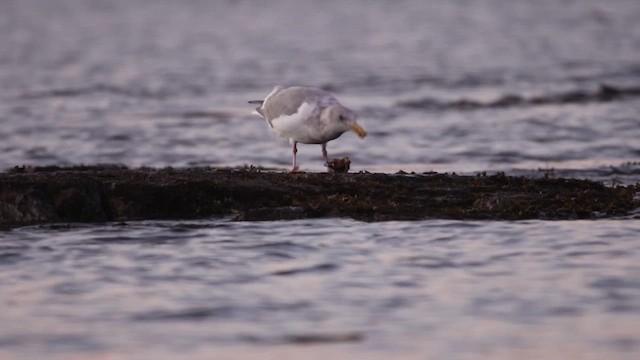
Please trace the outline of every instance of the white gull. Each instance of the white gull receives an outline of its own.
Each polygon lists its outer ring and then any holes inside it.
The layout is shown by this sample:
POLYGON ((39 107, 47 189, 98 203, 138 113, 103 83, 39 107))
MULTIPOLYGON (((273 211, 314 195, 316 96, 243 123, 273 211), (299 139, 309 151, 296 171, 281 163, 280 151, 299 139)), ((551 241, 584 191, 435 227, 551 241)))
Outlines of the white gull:
POLYGON ((262 100, 253 100, 248 103, 261 105, 256 108, 256 112, 265 119, 269 127, 279 135, 289 139, 292 145, 293 158, 292 173, 298 170, 296 159, 297 149, 297 143, 314 144, 321 144, 324 159, 327 164, 329 160, 326 148, 326 143, 337 138, 347 131, 353 131, 362 139, 368 134, 356 121, 357 116, 355 112, 341 105, 335 97, 323 90, 311 87, 287 87, 277 86, 262 100))

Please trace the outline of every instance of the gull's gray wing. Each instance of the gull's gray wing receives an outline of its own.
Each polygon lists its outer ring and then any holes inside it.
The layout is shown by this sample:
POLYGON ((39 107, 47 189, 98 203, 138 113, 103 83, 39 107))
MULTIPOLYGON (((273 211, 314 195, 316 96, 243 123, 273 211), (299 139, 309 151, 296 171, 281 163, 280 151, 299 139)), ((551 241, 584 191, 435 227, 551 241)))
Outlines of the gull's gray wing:
POLYGON ((313 103, 322 108, 338 102, 335 98, 328 93, 320 89, 308 87, 289 87, 277 91, 266 98, 261 108, 263 114, 269 122, 281 116, 290 115, 295 114, 304 102, 313 103))

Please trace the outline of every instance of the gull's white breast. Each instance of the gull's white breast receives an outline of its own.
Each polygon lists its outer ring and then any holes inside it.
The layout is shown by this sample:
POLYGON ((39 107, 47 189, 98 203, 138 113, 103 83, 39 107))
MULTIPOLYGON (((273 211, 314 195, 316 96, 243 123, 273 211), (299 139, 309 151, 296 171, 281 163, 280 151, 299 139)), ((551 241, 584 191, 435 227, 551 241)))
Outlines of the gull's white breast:
POLYGON ((290 115, 282 115, 271 120, 270 123, 273 128, 280 136, 304 143, 319 143, 324 142, 322 138, 322 134, 318 132, 319 128, 319 114, 318 107, 315 103, 303 102, 297 110, 297 112, 290 115))

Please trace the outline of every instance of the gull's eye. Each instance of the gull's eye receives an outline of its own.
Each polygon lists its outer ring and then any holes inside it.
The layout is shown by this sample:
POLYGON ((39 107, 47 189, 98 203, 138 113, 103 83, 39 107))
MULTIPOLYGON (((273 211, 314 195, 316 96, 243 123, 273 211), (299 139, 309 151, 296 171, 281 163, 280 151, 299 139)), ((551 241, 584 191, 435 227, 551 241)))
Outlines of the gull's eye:
POLYGON ((340 121, 344 121, 347 119, 342 115, 340 115, 339 118, 340 121))

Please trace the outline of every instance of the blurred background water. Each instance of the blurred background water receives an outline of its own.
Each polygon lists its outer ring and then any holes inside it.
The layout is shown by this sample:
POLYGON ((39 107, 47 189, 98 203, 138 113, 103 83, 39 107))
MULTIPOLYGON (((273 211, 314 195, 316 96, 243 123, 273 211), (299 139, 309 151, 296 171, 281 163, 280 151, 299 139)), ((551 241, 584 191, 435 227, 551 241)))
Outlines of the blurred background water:
MULTIPOLYGON (((324 87, 357 112, 370 135, 363 141, 349 133, 329 144, 330 156, 350 156, 354 171, 498 171, 527 176, 555 175, 593 179, 610 185, 640 182, 640 4, 637 0, 529 1, 480 0, 320 1, 4 0, 0 4, 0 170, 19 165, 56 165, 114 163, 130 166, 262 166, 286 170, 290 163, 290 145, 272 134, 246 101, 263 98, 275 84, 324 87)), ((584 222, 475 223, 431 220, 422 222, 366 224, 345 220, 328 220, 237 224, 220 219, 197 222, 150 222, 112 225, 31 227, 0 233, 0 357, 14 358, 120 358, 248 358, 267 357, 319 358, 329 356, 399 358, 633 358, 640 348, 639 222, 630 219, 584 222)), ((323 171, 320 146, 301 145, 298 154, 303 170, 323 171)))
MULTIPOLYGON (((3 1, 0 13, 1 151, 0 169, 19 165, 119 163, 130 166, 257 165, 286 168, 291 160, 288 142, 271 134, 246 100, 264 97, 275 84, 301 84, 326 88, 359 113, 371 136, 362 142, 350 133, 329 146, 332 154, 351 156, 356 170, 472 171, 550 168, 600 168, 637 160, 640 153, 638 117, 640 110, 640 8, 637 1, 433 1, 276 1, 268 4, 252 1, 105 1, 67 0, 50 2, 28 1, 3 1), (602 84, 636 91, 608 102, 589 97, 583 101, 466 108, 459 101, 474 101, 485 105, 512 95, 526 99, 544 96, 556 101, 577 91, 595 95, 602 84), (423 106, 401 106, 407 101, 423 100, 423 106)), ((302 166, 314 171, 323 170, 318 146, 300 146, 302 166)))

